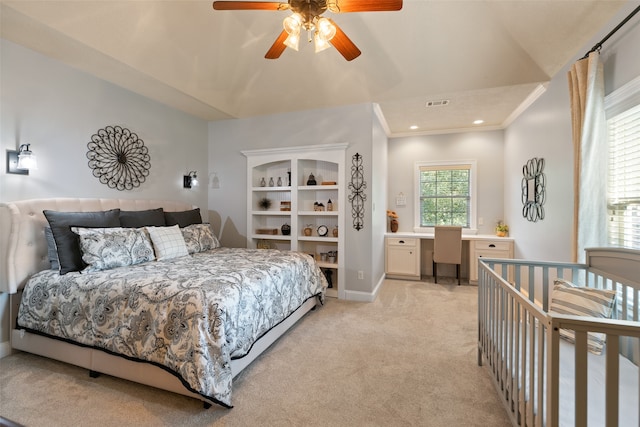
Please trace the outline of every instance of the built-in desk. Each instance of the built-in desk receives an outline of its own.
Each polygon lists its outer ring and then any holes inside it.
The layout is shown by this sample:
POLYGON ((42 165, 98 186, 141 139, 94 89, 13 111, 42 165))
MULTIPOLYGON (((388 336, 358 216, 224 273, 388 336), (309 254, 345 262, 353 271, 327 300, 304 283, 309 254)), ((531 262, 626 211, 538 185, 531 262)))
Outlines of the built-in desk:
MULTIPOLYGON (((385 237, 385 272, 387 277, 420 280, 421 274, 430 274, 432 261, 434 235, 427 233, 387 233, 385 237)), ((462 267, 461 276, 468 277, 470 283, 476 283, 478 279, 478 266, 477 261, 478 257, 501 258, 514 258, 514 239, 509 237, 498 237, 494 235, 466 235, 462 234, 463 246, 462 262, 468 269, 462 267)))

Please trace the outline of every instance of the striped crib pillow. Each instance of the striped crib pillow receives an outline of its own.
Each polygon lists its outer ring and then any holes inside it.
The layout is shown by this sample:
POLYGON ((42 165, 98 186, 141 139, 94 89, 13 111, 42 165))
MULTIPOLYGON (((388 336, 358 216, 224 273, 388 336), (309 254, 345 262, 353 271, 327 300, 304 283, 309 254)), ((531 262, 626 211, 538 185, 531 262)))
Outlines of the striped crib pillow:
MULTIPOLYGON (((569 315, 586 316, 606 319, 611 318, 613 308, 616 296, 616 291, 581 287, 576 286, 570 282, 563 279, 555 279, 550 310, 556 313, 569 315)), ((606 335, 602 333, 592 332, 588 332, 588 348, 590 352, 598 355, 602 354, 605 342, 606 335)), ((575 332, 571 330, 560 329, 560 337, 572 343, 575 341, 575 332)))

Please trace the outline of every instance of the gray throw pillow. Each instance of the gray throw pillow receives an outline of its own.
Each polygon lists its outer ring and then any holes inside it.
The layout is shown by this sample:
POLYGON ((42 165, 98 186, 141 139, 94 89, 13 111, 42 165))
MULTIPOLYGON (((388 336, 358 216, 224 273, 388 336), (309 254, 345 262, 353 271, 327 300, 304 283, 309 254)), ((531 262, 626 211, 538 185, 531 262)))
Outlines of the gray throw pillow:
POLYGON ((200 210, 201 209, 197 208, 192 210, 176 212, 164 212, 166 226, 172 226, 177 224, 181 228, 183 228, 193 224, 202 224, 202 219, 200 214, 200 210))
POLYGON ((45 236, 47 243, 48 257, 50 264, 50 269, 59 271, 59 264, 56 245, 55 242, 52 231, 50 227, 45 227, 44 234, 45 232, 45 236))
POLYGON ((59 264, 59 271, 61 275, 74 271, 80 271, 85 267, 79 246, 78 235, 72 232, 71 227, 90 227, 95 228, 120 227, 119 212, 119 208, 107 211, 89 212, 64 212, 45 210, 43 212, 49 223, 55 241, 59 264))
POLYGON ((120 211, 120 225, 125 228, 138 228, 148 226, 165 226, 165 218, 163 208, 158 208, 156 209, 138 211, 120 211))

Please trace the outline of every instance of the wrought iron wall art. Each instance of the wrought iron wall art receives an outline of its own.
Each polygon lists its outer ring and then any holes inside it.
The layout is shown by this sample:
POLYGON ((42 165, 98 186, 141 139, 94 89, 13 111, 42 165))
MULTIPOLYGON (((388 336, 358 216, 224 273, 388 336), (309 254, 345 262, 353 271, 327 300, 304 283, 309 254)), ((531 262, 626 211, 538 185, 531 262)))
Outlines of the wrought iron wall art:
POLYGON ((528 221, 535 222, 539 220, 543 220, 545 215, 543 205, 545 201, 545 176, 543 172, 544 166, 544 159, 532 158, 523 166, 522 193, 523 215, 528 221))
POLYGON ((352 156, 351 177, 351 181, 348 186, 352 193, 348 198, 352 206, 353 227, 358 231, 362 229, 364 225, 364 203, 366 200, 366 194, 363 193, 367 186, 364 178, 362 156, 358 153, 352 156))
POLYGON ((139 187, 146 179, 149 174, 150 164, 150 158, 147 147, 144 146, 144 142, 128 129, 117 126, 109 126, 99 130, 91 138, 91 142, 87 143, 88 151, 86 155, 89 160, 88 165, 92 170, 93 175, 109 187, 122 191, 139 187))

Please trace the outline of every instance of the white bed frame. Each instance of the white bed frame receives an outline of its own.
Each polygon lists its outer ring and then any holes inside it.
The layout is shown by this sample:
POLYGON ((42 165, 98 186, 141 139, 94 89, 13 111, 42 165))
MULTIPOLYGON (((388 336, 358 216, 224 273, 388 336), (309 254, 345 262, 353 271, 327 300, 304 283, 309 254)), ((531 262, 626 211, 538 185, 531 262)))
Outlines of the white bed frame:
MULTIPOLYGON (((36 272, 50 268, 47 253, 47 246, 44 234, 44 228, 47 223, 42 210, 52 210, 72 212, 101 211, 118 208, 122 210, 144 210, 162 207, 166 211, 179 211, 193 209, 192 205, 179 202, 153 200, 104 199, 81 199, 59 198, 55 199, 36 199, 0 204, 0 222, 3 226, 2 232, 6 239, 6 277, 7 289, 2 290, 12 293, 10 315, 12 324, 11 339, 12 348, 58 360, 88 369, 92 376, 102 373, 196 398, 203 401, 206 408, 214 402, 187 389, 177 377, 161 368, 148 363, 133 361, 95 349, 81 346, 27 332, 16 328, 15 322, 22 289, 30 276, 36 272)), ((316 298, 310 298, 290 316, 267 333, 254 344, 249 354, 242 358, 232 360, 231 365, 233 376, 237 375, 318 303, 316 298)))
MULTIPOLYGON (((640 357, 640 251, 616 248, 595 248, 586 250, 586 264, 563 263, 481 258, 479 264, 478 317, 478 364, 487 363, 496 387, 503 400, 514 425, 527 426, 558 426, 560 410, 570 410, 576 426, 586 426, 588 415, 587 392, 588 362, 587 331, 606 333, 606 355, 596 356, 604 358, 606 380, 602 391, 606 426, 617 426, 624 421, 619 414, 619 384, 620 354, 637 364, 640 357), (563 278, 584 286, 618 290, 617 319, 608 320, 548 313, 550 294, 555 278, 563 278), (567 404, 559 399, 559 378, 561 374, 559 329, 575 330, 575 408, 566 408, 567 404)), ((635 400, 636 412, 640 410, 640 402, 635 400)), ((636 376, 640 370, 635 367, 636 376)))

